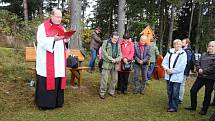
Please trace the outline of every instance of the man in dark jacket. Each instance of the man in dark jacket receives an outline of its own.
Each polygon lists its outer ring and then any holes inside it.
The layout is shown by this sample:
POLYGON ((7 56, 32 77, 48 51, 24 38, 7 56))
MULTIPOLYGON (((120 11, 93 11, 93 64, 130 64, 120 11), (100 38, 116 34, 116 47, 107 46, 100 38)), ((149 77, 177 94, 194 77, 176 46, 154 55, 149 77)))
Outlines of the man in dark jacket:
POLYGON ((179 97, 179 104, 182 103, 183 99, 183 97, 185 90, 185 83, 187 79, 187 78, 189 75, 191 68, 191 67, 193 64, 193 55, 192 50, 190 46, 190 41, 187 37, 186 39, 183 39, 182 42, 182 46, 184 51, 186 52, 187 56, 187 63, 184 73, 184 77, 183 81, 180 86, 179 97))
POLYGON ((99 35, 101 32, 101 28, 99 27, 98 26, 92 34, 91 39, 90 49, 91 51, 91 58, 89 64, 89 68, 90 66, 91 70, 94 68, 95 64, 95 62, 97 55, 99 49, 102 44, 102 41, 99 35))
POLYGON ((134 94, 137 94, 139 90, 139 85, 140 85, 141 85, 140 90, 140 94, 144 95, 145 85, 147 78, 147 74, 149 61, 151 56, 150 50, 150 46, 146 44, 146 42, 147 36, 144 35, 140 37, 140 41, 137 43, 135 43, 134 48, 135 51, 134 56, 135 61, 134 68, 135 75, 134 79, 133 83, 134 81, 134 94), (139 74, 140 70, 141 72, 142 79, 141 84, 140 84, 139 83, 139 74))
POLYGON ((185 108, 185 109, 193 111, 195 111, 197 106, 197 94, 201 87, 205 86, 205 93, 204 97, 203 106, 200 112, 198 113, 201 115, 206 115, 210 102, 211 98, 211 94, 213 90, 213 86, 215 81, 215 41, 211 41, 209 44, 207 49, 207 53, 202 54, 202 55, 198 61, 196 63, 196 71, 198 72, 198 76, 192 87, 190 91, 191 96, 191 107, 185 108))

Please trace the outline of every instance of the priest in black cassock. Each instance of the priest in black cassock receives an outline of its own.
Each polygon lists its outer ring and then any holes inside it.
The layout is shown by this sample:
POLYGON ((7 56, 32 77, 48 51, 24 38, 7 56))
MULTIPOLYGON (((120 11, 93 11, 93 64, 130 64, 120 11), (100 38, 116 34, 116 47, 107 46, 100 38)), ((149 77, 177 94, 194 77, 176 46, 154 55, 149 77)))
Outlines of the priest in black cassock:
POLYGON ((64 91, 66 84, 66 49, 65 44, 70 40, 65 38, 62 34, 60 36, 58 32, 61 31, 61 32, 65 30, 61 24, 62 16, 62 15, 61 11, 57 9, 53 9, 51 13, 51 15, 50 19, 46 20, 42 24, 38 26, 37 37, 37 47, 36 68, 37 74, 36 79, 36 83, 35 102, 39 109, 53 109, 58 107, 62 107, 64 103, 64 91))

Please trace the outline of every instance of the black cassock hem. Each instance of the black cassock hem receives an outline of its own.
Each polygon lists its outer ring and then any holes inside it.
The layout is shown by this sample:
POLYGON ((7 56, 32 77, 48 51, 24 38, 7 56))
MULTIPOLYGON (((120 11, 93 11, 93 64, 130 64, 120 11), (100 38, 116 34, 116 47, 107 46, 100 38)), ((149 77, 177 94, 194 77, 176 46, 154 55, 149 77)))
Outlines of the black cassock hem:
POLYGON ((46 77, 45 77, 38 75, 36 77, 36 83, 35 100, 35 104, 41 109, 53 109, 59 107, 63 107, 64 101, 64 90, 61 89, 61 78, 55 78, 55 88, 56 86, 55 90, 47 90, 46 87, 46 77))

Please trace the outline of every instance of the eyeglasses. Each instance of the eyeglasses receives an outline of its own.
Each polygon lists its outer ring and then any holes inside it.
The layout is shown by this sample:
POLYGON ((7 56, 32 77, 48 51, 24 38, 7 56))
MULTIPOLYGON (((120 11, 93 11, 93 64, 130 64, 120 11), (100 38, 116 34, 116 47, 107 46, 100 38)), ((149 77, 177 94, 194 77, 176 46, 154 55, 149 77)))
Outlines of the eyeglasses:
POLYGON ((51 15, 53 16, 60 19, 63 17, 61 16, 51 15))

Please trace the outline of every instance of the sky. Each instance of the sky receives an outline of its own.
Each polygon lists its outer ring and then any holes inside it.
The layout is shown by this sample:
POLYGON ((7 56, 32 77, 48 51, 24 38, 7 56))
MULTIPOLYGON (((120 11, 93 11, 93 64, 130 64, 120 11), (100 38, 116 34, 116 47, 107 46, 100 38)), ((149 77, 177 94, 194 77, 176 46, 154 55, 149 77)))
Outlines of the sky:
POLYGON ((93 11, 92 13, 93 9, 93 5, 97 5, 96 4, 95 0, 88 0, 89 4, 89 7, 86 8, 86 13, 85 17, 88 18, 92 18, 93 16, 93 11))

